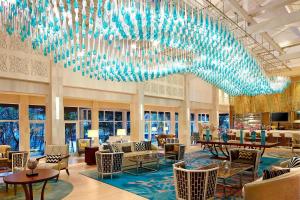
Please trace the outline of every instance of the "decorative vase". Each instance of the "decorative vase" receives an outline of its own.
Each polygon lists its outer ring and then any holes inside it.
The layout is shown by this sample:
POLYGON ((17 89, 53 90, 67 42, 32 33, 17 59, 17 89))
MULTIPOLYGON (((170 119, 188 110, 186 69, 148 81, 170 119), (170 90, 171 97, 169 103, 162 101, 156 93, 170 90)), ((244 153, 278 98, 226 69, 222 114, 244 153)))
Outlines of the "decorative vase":
POLYGON ((266 134, 265 130, 262 130, 261 133, 261 144, 264 145, 265 145, 266 141, 266 134))
POLYGON ((257 132, 253 131, 251 133, 251 140, 252 142, 256 142, 256 133, 257 132))
POLYGON ((31 170, 31 171, 26 174, 28 176, 35 176, 39 174, 37 173, 35 173, 34 170, 37 166, 38 164, 38 160, 34 159, 29 159, 27 162, 27 168, 31 170))
POLYGON ((240 144, 243 144, 243 139, 244 141, 243 134, 243 129, 241 129, 240 132, 240 144))
POLYGON ((224 141, 226 144, 228 140, 228 136, 227 133, 223 133, 222 136, 223 141, 224 141))
POLYGON ((210 130, 208 129, 206 129, 206 135, 205 133, 206 141, 210 141, 210 130))

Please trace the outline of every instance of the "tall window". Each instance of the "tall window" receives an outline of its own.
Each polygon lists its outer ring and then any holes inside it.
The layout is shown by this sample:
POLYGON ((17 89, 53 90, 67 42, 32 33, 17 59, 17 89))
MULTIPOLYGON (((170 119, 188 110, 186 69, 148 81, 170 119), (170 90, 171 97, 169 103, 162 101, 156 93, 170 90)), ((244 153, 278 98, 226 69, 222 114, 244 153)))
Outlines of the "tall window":
POLYGON ((209 121, 209 114, 204 113, 200 113, 199 115, 198 113, 198 122, 201 123, 208 123, 209 121))
POLYGON ((92 129, 91 128, 91 109, 87 108, 79 108, 79 114, 80 130, 80 137, 83 138, 88 138, 88 130, 92 129))
POLYGON ((116 136, 118 128, 119 129, 127 129, 127 135, 131 134, 130 133, 130 112, 126 112, 126 115, 127 121, 124 121, 127 123, 123 123, 123 112, 121 111, 99 111, 99 136, 100 142, 105 142, 108 140, 109 136, 116 136), (124 126, 126 125, 127 127, 124 126))
POLYGON ((190 115, 190 127, 191 125, 190 129, 191 133, 196 132, 195 116, 195 115, 196 114, 192 113, 190 115))
POLYGON ((172 131, 170 130, 171 126, 171 116, 170 112, 165 112, 145 111, 144 115, 145 123, 145 139, 150 139, 150 134, 151 136, 151 140, 154 141, 155 141, 155 135, 158 134, 164 134, 162 133, 168 134, 172 131))
POLYGON ((178 139, 179 125, 179 115, 176 111, 175 114, 175 134, 178 139))
POLYGON ((65 107, 64 110, 65 129, 65 143, 69 145, 69 149, 70 153, 72 153, 76 152, 76 136, 78 120, 78 108, 76 107, 65 107))
POLYGON ((12 104, 0 104, 0 145, 3 144, 10 145, 12 150, 19 150, 19 109, 18 105, 12 104))
POLYGON ((229 121, 229 114, 227 113, 225 114, 219 114, 219 127, 223 129, 229 129, 230 124, 229 121))
POLYGON ((40 106, 30 105, 29 108, 30 131, 30 146, 31 156, 36 156, 43 155, 44 153, 44 145, 45 127, 46 111, 45 106, 40 106))

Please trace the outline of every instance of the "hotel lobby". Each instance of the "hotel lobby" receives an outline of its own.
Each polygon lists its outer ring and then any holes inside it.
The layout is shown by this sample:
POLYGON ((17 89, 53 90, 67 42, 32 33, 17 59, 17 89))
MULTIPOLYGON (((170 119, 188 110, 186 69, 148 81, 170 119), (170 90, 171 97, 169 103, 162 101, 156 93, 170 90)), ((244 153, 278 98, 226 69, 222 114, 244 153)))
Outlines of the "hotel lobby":
POLYGON ((59 200, 92 200, 96 199, 119 200, 207 200, 300 200, 300 0, 293 0, 1 0, 0 8, 0 200, 31 200, 36 199, 59 200))

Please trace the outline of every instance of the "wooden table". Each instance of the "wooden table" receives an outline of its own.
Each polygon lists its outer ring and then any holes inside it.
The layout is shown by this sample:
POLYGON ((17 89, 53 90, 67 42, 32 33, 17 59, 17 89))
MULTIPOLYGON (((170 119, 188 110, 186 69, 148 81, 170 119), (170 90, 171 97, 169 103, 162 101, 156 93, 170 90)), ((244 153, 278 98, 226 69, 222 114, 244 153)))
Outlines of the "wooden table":
POLYGON ((85 161, 87 164, 88 165, 96 165, 96 159, 95 154, 99 149, 99 147, 85 147, 85 161))
POLYGON ((249 148, 254 149, 261 149, 262 151, 261 157, 264 153, 266 148, 269 148, 278 146, 281 143, 277 142, 275 143, 265 142, 265 144, 261 144, 261 142, 246 142, 246 141, 242 143, 241 144, 239 140, 230 140, 225 143, 224 141, 220 140, 213 140, 209 141, 203 140, 201 140, 197 142, 207 146, 214 158, 222 158, 229 159, 229 151, 228 147, 234 146, 239 147, 249 148), (225 156, 220 156, 219 153, 220 155, 219 151, 225 156))
POLYGON ((25 174, 29 171, 24 171, 10 175, 7 176, 3 178, 4 182, 7 184, 21 184, 24 190, 26 200, 33 200, 33 196, 32 185, 33 183, 44 182, 41 193, 41 200, 44 200, 44 190, 48 180, 58 177, 59 173, 57 170, 49 169, 37 169, 34 171, 38 173, 38 175, 36 176, 29 177, 25 174), (27 186, 28 184, 29 188, 28 190, 27 186))

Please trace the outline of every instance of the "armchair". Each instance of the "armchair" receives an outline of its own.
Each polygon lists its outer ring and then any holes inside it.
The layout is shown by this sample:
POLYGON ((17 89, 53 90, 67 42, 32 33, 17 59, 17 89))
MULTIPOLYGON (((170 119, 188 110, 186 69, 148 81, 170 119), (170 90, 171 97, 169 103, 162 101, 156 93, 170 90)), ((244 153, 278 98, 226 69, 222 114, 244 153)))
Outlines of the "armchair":
POLYGON ((260 150, 252 149, 245 149, 235 148, 237 149, 232 149, 229 151, 230 161, 232 162, 249 164, 253 165, 252 169, 251 170, 253 174, 253 180, 255 180, 258 175, 258 169, 261 157, 261 152, 260 150))
POLYGON ((84 153, 85 153, 85 147, 91 147, 91 139, 86 139, 80 138, 78 139, 77 140, 77 146, 78 154, 79 156, 84 153))
POLYGON ((2 167, 6 168, 10 166, 8 166, 9 164, 9 157, 8 152, 10 151, 11 147, 8 145, 0 145, 0 168, 2 167))
POLYGON ((169 138, 176 138, 175 135, 171 134, 167 135, 169 134, 159 134, 161 135, 157 135, 155 136, 157 141, 158 145, 159 146, 163 147, 166 143, 166 139, 169 138))
MULTIPOLYGON (((165 155, 174 155, 174 159, 177 160, 182 160, 184 159, 185 149, 185 145, 181 144, 165 144, 164 147, 164 151, 165 155)), ((172 159, 172 157, 167 158, 170 159, 172 159)))
POLYGON ((112 179, 113 174, 117 174, 122 172, 123 157, 124 153, 122 152, 111 153, 103 152, 98 151, 98 152, 95 153, 96 159, 97 168, 98 174, 98 178, 101 174, 101 178, 103 179, 103 176, 106 175, 110 175, 112 179))
POLYGON ((176 195, 176 199, 181 200, 197 200, 214 199, 217 183, 217 176, 219 167, 214 167, 207 169, 203 169, 191 170, 185 169, 185 162, 180 162, 173 165, 174 176, 176 195))
POLYGON ((298 134, 293 134, 292 137, 292 151, 294 154, 294 149, 299 149, 300 147, 300 135, 298 134))
POLYGON ((58 170, 60 173, 60 170, 66 170, 66 172, 69 176, 68 164, 69 154, 69 149, 68 145, 47 145, 46 147, 45 154, 47 154, 36 159, 39 160, 38 168, 45 168, 58 170), (45 158, 50 155, 60 155, 60 156, 57 162, 50 162, 45 159, 45 158))

